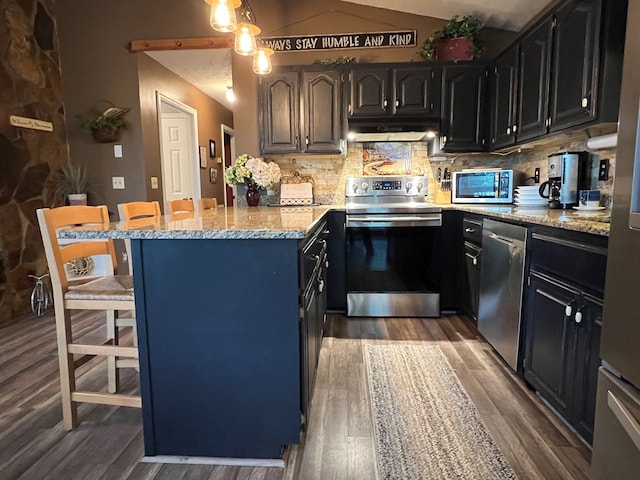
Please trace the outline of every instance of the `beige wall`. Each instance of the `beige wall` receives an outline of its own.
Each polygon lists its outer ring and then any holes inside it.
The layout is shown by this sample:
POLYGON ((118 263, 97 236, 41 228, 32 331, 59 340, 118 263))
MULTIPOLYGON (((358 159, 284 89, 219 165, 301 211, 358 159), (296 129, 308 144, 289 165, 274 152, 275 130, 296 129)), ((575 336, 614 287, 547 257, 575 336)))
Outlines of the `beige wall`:
POLYGON ((216 154, 221 155, 222 143, 221 124, 233 128, 233 115, 231 111, 164 67, 144 53, 138 53, 138 62, 141 116, 146 164, 145 173, 147 199, 162 201, 162 175, 160 161, 160 143, 158 129, 156 92, 197 110, 198 122, 198 145, 207 147, 207 168, 200 168, 200 181, 203 197, 216 197, 221 206, 224 202, 224 187, 222 166, 208 156, 210 138, 216 142, 216 154), (218 179, 214 185, 209 180, 209 168, 215 168, 218 172, 218 179), (159 177, 160 183, 158 190, 150 189, 150 176, 159 177))

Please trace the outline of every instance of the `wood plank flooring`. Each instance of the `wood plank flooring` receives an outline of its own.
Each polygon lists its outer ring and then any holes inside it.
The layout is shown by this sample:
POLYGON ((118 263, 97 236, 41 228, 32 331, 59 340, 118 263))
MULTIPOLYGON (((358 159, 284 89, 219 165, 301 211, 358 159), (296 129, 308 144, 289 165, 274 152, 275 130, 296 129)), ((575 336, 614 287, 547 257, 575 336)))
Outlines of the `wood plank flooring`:
MULTIPOLYGON (((330 315, 324 338, 309 424, 303 446, 291 449, 287 469, 267 468, 153 464, 140 462, 143 452, 141 416, 139 409, 82 404, 79 409, 81 426, 67 433, 61 423, 56 349, 53 317, 49 314, 39 318, 27 318, 0 327, 0 479, 5 480, 223 480, 327 480, 332 479, 371 480, 376 478, 375 453, 362 346, 366 343, 425 343, 439 345, 508 460, 521 480, 588 479, 590 451, 495 354, 466 317, 453 315, 437 319, 349 319, 340 315, 330 315)), ((79 336, 103 338, 104 330, 100 314, 79 311, 74 317, 74 332, 79 336)), ((80 382, 97 389, 106 388, 105 362, 92 361, 81 367, 80 382)), ((124 388, 134 393, 138 387, 137 373, 131 370, 123 373, 124 388)))

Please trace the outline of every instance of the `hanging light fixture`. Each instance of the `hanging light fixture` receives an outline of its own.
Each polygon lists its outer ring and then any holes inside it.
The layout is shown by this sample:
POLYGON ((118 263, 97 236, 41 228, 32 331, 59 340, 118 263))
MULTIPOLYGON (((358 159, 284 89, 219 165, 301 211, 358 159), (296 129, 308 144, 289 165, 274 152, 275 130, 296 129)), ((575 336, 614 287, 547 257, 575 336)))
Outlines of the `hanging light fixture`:
POLYGON ((275 52, 271 49, 266 47, 259 47, 253 59, 253 72, 260 75, 264 75, 269 73, 272 71, 271 56, 275 52))
POLYGON ((216 30, 222 32, 234 32, 237 27, 237 22, 235 9, 241 5, 241 0, 205 0, 206 3, 211 4, 210 23, 211 27, 216 30))
POLYGON ((240 55, 249 56, 256 54, 257 50, 256 37, 262 30, 256 25, 255 18, 253 11, 250 6, 248 0, 243 0, 240 15, 241 20, 237 23, 237 28, 235 32, 235 44, 234 51, 240 55))

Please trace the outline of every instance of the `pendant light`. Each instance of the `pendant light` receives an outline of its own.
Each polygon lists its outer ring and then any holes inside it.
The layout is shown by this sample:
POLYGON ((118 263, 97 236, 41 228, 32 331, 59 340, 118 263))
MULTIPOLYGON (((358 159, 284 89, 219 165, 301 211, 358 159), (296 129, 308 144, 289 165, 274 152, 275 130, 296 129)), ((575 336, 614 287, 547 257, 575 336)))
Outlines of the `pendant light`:
POLYGON ((240 55, 249 56, 256 54, 257 51, 256 36, 262 31, 256 24, 253 12, 247 0, 243 0, 240 15, 241 20, 237 23, 234 51, 240 55))
POLYGON ((205 0, 206 3, 211 4, 210 23, 211 27, 216 30, 222 32, 234 32, 237 27, 237 22, 235 9, 241 5, 241 0, 205 0))
POLYGON ((269 73, 272 71, 271 56, 275 52, 271 49, 266 47, 260 47, 254 56, 253 63, 253 72, 260 75, 264 75, 269 73))

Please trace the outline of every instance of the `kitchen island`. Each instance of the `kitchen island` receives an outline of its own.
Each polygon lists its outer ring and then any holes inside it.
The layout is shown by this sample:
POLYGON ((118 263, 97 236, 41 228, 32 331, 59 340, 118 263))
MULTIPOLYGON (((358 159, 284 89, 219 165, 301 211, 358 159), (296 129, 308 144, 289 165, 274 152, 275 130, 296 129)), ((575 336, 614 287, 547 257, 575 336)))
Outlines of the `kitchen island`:
POLYGON ((220 209, 198 214, 185 214, 110 224, 108 229, 79 228, 60 232, 63 238, 110 238, 131 240, 138 336, 145 455, 159 461, 193 461, 197 457, 214 457, 277 460, 281 463, 284 445, 299 443, 301 427, 301 361, 299 251, 305 239, 317 228, 328 209, 324 207, 294 208, 263 208, 220 209))

